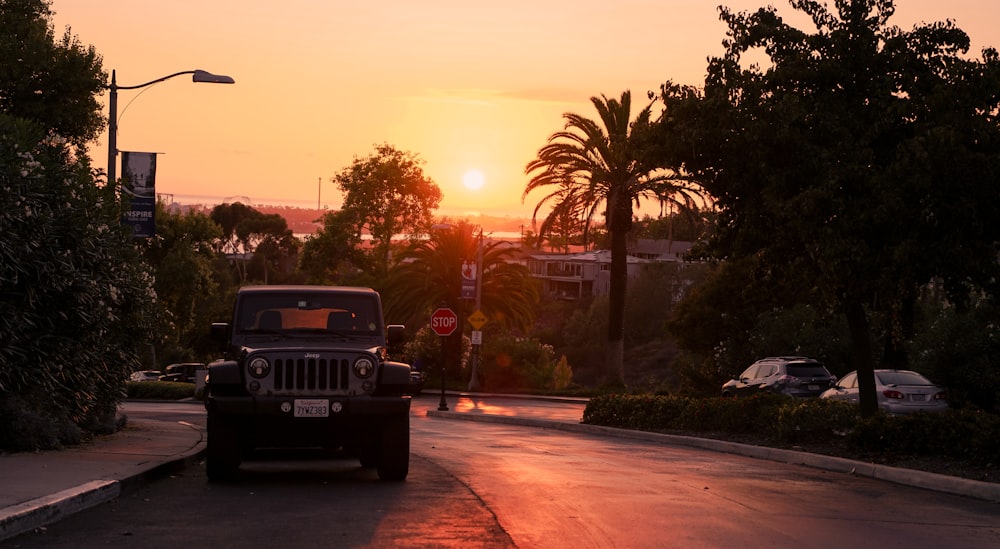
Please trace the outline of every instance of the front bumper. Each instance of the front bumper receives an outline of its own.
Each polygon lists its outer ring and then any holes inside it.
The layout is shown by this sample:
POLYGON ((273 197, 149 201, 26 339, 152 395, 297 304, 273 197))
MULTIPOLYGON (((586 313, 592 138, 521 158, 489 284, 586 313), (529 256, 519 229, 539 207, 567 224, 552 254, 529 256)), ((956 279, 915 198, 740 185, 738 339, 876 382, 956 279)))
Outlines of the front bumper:
POLYGON ((333 396, 325 397, 312 395, 306 396, 244 396, 226 396, 210 395, 205 403, 208 411, 230 416, 294 418, 295 401, 299 399, 320 400, 328 400, 329 414, 328 418, 299 418, 303 419, 343 419, 355 417, 383 416, 409 413, 412 398, 405 396, 333 396))

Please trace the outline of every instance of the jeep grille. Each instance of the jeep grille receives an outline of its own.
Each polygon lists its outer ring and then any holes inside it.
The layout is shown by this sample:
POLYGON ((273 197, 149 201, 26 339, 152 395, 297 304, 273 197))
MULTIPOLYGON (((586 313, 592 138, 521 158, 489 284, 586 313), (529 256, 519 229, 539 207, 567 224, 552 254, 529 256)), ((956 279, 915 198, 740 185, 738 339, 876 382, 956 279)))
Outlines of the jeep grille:
POLYGON ((346 391, 349 387, 349 361, 345 359, 306 359, 302 358, 294 359, 275 358, 273 362, 273 382, 275 391, 346 391))

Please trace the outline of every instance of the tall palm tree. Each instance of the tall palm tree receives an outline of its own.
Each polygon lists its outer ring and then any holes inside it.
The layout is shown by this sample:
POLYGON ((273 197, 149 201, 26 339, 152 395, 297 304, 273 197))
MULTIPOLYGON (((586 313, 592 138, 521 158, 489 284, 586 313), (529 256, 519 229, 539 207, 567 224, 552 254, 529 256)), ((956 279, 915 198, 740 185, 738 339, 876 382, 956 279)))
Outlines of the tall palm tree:
POLYGON ((603 213, 611 239, 611 254, 608 343, 605 376, 606 382, 624 385, 624 319, 627 276, 627 239, 633 223, 633 204, 638 205, 642 199, 664 200, 693 208, 700 193, 697 187, 679 177, 678 172, 655 165, 644 152, 642 137, 651 125, 651 104, 641 110, 635 120, 631 121, 631 94, 626 90, 618 101, 604 96, 590 98, 600 117, 598 122, 574 113, 566 113, 564 129, 551 135, 534 160, 527 164, 526 174, 533 174, 522 196, 522 201, 535 189, 554 186, 558 188, 541 202, 555 202, 551 215, 562 214, 565 207, 572 207, 586 218, 588 227, 595 214, 603 213))
POLYGON ((560 246, 555 244, 554 240, 559 239, 561 247, 566 250, 572 237, 582 228, 582 243, 585 250, 589 248, 592 214, 589 209, 595 202, 585 194, 586 189, 582 189, 567 182, 541 199, 536 205, 533 212, 533 222, 537 220, 538 213, 547 204, 551 204, 551 209, 539 227, 537 247, 540 249, 544 241, 548 240, 552 250, 560 246))

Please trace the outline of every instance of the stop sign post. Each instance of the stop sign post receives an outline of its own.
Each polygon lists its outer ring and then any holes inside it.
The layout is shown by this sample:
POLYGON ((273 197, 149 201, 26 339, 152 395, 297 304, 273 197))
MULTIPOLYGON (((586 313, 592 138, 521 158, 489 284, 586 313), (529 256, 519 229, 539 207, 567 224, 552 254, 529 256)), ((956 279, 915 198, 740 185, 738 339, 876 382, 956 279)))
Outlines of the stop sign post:
POLYGON ((431 316, 430 324, 432 329, 437 335, 441 337, 442 362, 441 383, 441 395, 438 411, 449 411, 445 397, 445 359, 446 354, 445 349, 445 338, 455 332, 458 326, 458 317, 452 309, 445 307, 436 309, 431 316))

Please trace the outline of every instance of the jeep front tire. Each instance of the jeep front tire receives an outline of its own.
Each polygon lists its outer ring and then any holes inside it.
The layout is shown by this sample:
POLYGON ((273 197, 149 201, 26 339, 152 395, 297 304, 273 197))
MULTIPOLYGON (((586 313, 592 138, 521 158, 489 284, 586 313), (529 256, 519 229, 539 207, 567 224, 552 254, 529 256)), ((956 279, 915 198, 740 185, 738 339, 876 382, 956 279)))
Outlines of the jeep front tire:
POLYGON ((241 462, 238 431, 235 422, 226 418, 218 413, 209 411, 207 420, 206 473, 209 481, 224 481, 234 477, 241 462))
POLYGON ((409 413, 386 419, 384 424, 378 458, 377 471, 379 478, 384 481, 404 481, 408 473, 409 459, 409 413))

